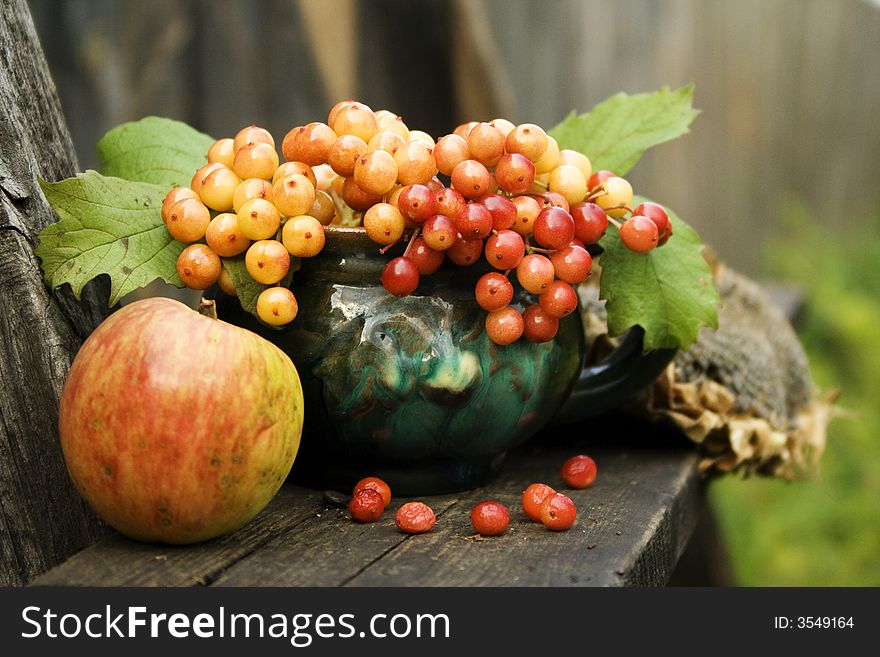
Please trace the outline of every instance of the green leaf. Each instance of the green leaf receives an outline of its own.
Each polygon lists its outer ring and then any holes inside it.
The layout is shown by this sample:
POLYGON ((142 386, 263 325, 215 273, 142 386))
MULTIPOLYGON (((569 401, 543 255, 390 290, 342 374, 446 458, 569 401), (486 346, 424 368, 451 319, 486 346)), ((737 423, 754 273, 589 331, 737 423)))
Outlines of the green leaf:
POLYGON ((184 123, 166 118, 151 116, 140 120, 123 124, 112 129, 98 142, 97 149, 103 175, 123 178, 127 180, 151 183, 164 186, 166 190, 176 186, 188 186, 195 171, 206 163, 207 152, 214 140, 184 123))
POLYGON ((55 183, 40 181, 42 191, 60 217, 60 221, 45 228, 40 234, 36 254, 40 258, 47 285, 53 290, 68 282, 78 299, 85 284, 101 274, 109 274, 111 282, 110 305, 114 304, 123 296, 157 279, 182 287, 176 268, 176 260, 185 245, 172 239, 164 225, 161 215, 161 205, 167 189, 163 186, 134 182, 103 176, 94 171, 89 171, 55 183))
POLYGON ((235 257, 221 259, 223 265, 228 271, 235 287, 236 295, 242 308, 246 311, 256 316, 256 302, 259 295, 266 289, 277 286, 286 287, 290 285, 293 275, 300 267, 301 258, 292 257, 289 271, 281 281, 274 285, 266 285, 257 282, 248 274, 245 263, 245 256, 243 254, 235 257))
POLYGON ((671 92, 667 86, 656 92, 634 95, 618 94, 597 105, 592 111, 579 115, 572 113, 549 132, 557 141, 560 148, 577 150, 588 156, 595 170, 608 169, 622 177, 631 169, 646 150, 653 146, 676 138, 688 132, 688 126, 700 112, 692 107, 694 85, 690 85, 671 92))
MULTIPOLYGON (((600 242, 604 250, 601 258, 600 298, 606 299, 609 335, 619 335, 635 325, 641 326, 645 329, 644 350, 667 348, 687 349, 695 340, 702 327, 718 328, 717 307, 719 298, 709 266, 703 255, 703 245, 695 231, 672 212, 666 209, 673 227, 673 234, 665 245, 644 254, 632 252, 620 240, 617 230, 610 228, 600 242)), ((641 203, 647 199, 635 199, 633 204, 641 203)))

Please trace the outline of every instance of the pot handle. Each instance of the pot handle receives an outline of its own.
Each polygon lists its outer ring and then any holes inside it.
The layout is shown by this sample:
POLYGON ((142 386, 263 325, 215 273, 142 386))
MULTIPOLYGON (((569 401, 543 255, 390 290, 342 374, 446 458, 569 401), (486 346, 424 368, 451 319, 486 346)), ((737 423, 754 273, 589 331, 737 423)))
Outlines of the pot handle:
POLYGON ((663 349, 646 352, 642 350, 644 331, 641 327, 635 326, 627 332, 616 349, 606 358, 597 364, 584 367, 573 385, 572 391, 552 420, 554 424, 571 424, 613 410, 654 382, 678 352, 674 349, 663 349))

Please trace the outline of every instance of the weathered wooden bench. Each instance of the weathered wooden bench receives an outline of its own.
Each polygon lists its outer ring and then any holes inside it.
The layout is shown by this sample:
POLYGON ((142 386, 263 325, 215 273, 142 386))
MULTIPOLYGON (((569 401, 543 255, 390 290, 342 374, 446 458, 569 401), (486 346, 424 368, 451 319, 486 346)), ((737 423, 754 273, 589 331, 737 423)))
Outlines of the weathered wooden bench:
POLYGON ((697 453, 683 438, 628 418, 609 415, 589 424, 549 430, 510 455, 499 477, 481 488, 462 493, 425 497, 439 518, 431 533, 409 536, 396 529, 392 510, 405 500, 395 498, 380 521, 364 525, 351 520, 335 495, 289 483, 257 518, 233 535, 188 548, 141 544, 118 535, 108 537, 35 580, 36 585, 283 586, 483 586, 661 585, 667 582, 695 527, 705 488, 697 473, 697 453), (595 456, 599 472, 596 484, 585 490, 566 491, 579 507, 578 521, 569 531, 556 533, 528 520, 520 509, 521 492, 528 484, 539 480, 564 490, 558 471, 566 457, 583 452, 595 456), (470 524, 470 510, 478 502, 491 497, 509 507, 512 519, 509 531, 500 537, 477 538, 470 524))
MULTIPOLYGON (((705 482, 697 472, 698 452, 683 436, 628 416, 611 414, 577 425, 550 428, 510 454, 500 475, 480 489, 424 498, 439 516, 436 527, 429 534, 409 536, 396 529, 392 512, 405 500, 396 498, 380 520, 367 525, 353 522, 344 506, 348 495, 303 487, 288 481, 263 513, 237 533, 189 548, 142 544, 115 534, 100 541, 33 581, 37 585, 249 586, 650 586, 667 585, 699 521, 705 520, 705 482), (578 506, 578 521, 569 531, 556 533, 528 520, 521 510, 521 493, 529 483, 542 481, 567 492, 578 506), (477 538, 470 523, 470 509, 484 499, 497 499, 511 510, 512 521, 507 533, 499 537, 477 538), (599 475, 593 486, 584 490, 566 490, 558 474, 562 463, 575 453, 588 453, 597 460, 599 475)), ((795 287, 771 286, 767 291, 789 319, 796 319, 802 308, 802 295, 795 287)), ((681 576, 684 583, 702 583, 710 573, 704 565, 681 576)), ((709 558, 703 542, 716 540, 710 527, 693 550, 698 560, 709 558)))

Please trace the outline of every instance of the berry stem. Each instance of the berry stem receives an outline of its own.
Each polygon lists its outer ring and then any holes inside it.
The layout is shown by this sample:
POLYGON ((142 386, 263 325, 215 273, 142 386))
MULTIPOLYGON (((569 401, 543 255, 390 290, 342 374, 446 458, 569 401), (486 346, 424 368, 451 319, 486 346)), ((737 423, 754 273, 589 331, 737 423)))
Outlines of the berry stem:
POLYGON ((379 253, 383 255, 390 249, 396 245, 400 242, 400 239, 397 240, 379 249, 379 253))
POLYGON ((619 231, 622 225, 621 222, 620 222, 614 218, 609 216, 608 219, 609 223, 613 224, 619 231))
POLYGON ((416 239, 419 235, 421 231, 420 228, 416 228, 413 232, 410 238, 406 248, 404 252, 403 257, 407 257, 416 239))

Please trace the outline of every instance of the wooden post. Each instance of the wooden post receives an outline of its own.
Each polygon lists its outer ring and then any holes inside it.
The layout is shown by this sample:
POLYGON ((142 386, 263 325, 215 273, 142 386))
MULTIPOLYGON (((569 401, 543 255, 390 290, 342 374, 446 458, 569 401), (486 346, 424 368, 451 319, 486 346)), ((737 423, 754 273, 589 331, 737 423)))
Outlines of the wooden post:
POLYGON ((36 179, 56 180, 73 175, 77 169, 76 158, 60 106, 25 0, 4 0, 0 26, 0 244, 0 586, 21 585, 97 539, 108 531, 75 492, 67 474, 57 436, 58 400, 69 366, 81 343, 107 313, 107 286, 102 282, 88 286, 80 303, 68 293, 50 294, 45 287, 37 258, 33 254, 37 232, 57 219, 40 191, 36 179))

